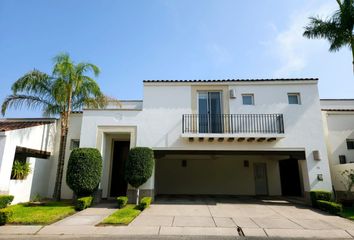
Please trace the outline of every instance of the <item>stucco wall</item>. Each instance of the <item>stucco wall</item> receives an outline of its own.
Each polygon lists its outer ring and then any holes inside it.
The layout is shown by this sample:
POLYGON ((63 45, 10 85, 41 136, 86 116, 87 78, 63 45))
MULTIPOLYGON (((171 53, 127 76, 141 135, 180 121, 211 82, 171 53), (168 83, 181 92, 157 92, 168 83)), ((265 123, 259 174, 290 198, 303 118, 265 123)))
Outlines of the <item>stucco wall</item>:
MULTIPOLYGON (((17 146, 39 150, 53 153, 53 148, 56 131, 56 124, 55 123, 51 124, 47 124, 38 126, 15 130, 5 132, 0 139, 0 192, 7 192, 9 189, 10 177, 16 149, 16 145, 17 146)), ((53 155, 49 158, 52 159, 53 155)))
MULTIPOLYGON (((301 166, 306 169, 303 176, 305 192, 311 189, 324 189, 331 190, 331 181, 326 147, 324 137, 317 83, 313 81, 307 82, 289 82, 281 83, 277 82, 261 83, 224 83, 229 89, 236 89, 237 98, 229 100, 230 113, 284 113, 285 137, 273 143, 210 142, 203 142, 195 141, 191 143, 186 139, 181 137, 181 124, 182 114, 192 113, 192 85, 178 84, 144 84, 144 102, 142 111, 106 110, 92 110, 84 111, 82 125, 81 138, 81 147, 102 147, 97 145, 97 129, 101 126, 118 126, 133 126, 137 128, 137 134, 136 145, 151 147, 156 150, 168 149, 207 150, 306 150, 306 164, 301 166), (242 106, 241 101, 241 93, 253 93, 255 98, 255 106, 242 106), (289 105, 287 97, 288 92, 300 92, 302 105, 289 105), (321 161, 314 161, 312 152, 318 150, 321 156, 321 161), (323 174, 324 181, 317 181, 317 174, 323 174)), ((154 175, 142 188, 152 189, 154 185, 154 175)))
POLYGON ((50 171, 48 171, 51 166, 51 162, 49 159, 31 158, 27 158, 27 161, 30 165, 31 171, 29 175, 23 180, 10 180, 9 189, 9 194, 14 196, 13 204, 21 202, 27 202, 35 197, 37 194, 42 197, 48 197, 48 180, 50 171))
MULTIPOLYGON (((70 148, 70 144, 72 139, 80 139, 80 135, 81 131, 88 131, 84 129, 81 129, 82 121, 82 113, 75 113, 70 115, 70 123, 67 139, 65 159, 63 176, 62 185, 62 192, 61 196, 65 199, 71 199, 73 194, 72 190, 68 186, 66 183, 66 173, 68 161, 71 152, 70 148)), ((50 176, 49 183, 48 191, 50 196, 52 196, 54 189, 57 170, 58 158, 59 154, 60 134, 60 126, 58 126, 58 132, 56 136, 55 143, 55 158, 53 158, 53 163, 50 176)))

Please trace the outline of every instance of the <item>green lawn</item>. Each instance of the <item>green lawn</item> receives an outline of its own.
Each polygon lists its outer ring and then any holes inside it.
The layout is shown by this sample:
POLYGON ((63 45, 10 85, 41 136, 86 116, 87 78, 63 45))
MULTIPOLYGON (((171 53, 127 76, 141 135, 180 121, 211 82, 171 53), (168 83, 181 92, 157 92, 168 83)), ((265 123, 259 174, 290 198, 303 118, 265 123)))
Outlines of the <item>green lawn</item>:
POLYGON ((49 202, 42 206, 26 206, 26 204, 19 204, 8 207, 10 209, 14 212, 10 219, 8 223, 11 224, 39 224, 43 225, 50 224, 59 220, 71 214, 76 213, 74 207, 71 203, 65 202, 49 202))
POLYGON ((343 208, 343 210, 341 214, 340 215, 345 218, 352 220, 354 220, 354 208, 346 207, 347 208, 343 208))
POLYGON ((109 216, 102 221, 101 224, 106 225, 106 224, 121 225, 127 225, 132 221, 139 215, 141 211, 137 209, 136 210, 136 205, 128 204, 128 205, 123 208, 124 209, 119 209, 109 216))

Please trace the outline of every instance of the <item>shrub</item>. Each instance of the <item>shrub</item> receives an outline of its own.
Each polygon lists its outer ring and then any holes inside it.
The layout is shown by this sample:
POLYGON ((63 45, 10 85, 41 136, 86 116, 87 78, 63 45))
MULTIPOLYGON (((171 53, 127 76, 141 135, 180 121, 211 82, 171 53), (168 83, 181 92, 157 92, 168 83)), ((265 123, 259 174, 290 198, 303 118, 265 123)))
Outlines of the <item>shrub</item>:
POLYGON ((97 189, 100 181, 102 170, 102 158, 99 151, 94 148, 79 148, 72 151, 68 162, 66 181, 68 185, 75 193, 78 197, 90 195, 97 189))
POLYGON ((5 225, 8 221, 9 219, 12 215, 12 211, 10 209, 6 208, 2 209, 0 209, 0 226, 3 225, 5 225))
POLYGON ((326 211, 332 214, 338 214, 343 211, 342 205, 334 202, 326 201, 322 200, 318 200, 317 203, 317 205, 321 210, 326 211))
POLYGON ((118 208, 121 208, 125 207, 128 201, 128 197, 126 196, 119 196, 121 197, 117 197, 118 208))
POLYGON ((11 176, 12 179, 21 180, 25 179, 29 174, 31 172, 30 163, 23 161, 15 160, 13 163, 12 169, 11 176))
POLYGON ((92 196, 88 196, 86 197, 82 197, 77 199, 75 207, 76 210, 80 211, 85 209, 91 206, 93 198, 92 196))
POLYGON ((332 193, 327 191, 317 190, 315 190, 310 192, 310 196, 313 208, 314 207, 318 207, 317 202, 319 200, 330 201, 332 197, 332 193))
POLYGON ((143 184, 151 177, 154 165, 154 157, 153 150, 149 148, 143 147, 137 147, 131 149, 129 153, 128 159, 125 164, 125 178, 128 183, 134 187, 137 188, 143 184))
POLYGON ((0 195, 0 209, 7 207, 12 202, 14 198, 14 196, 10 195, 0 195))
POLYGON ((151 197, 143 197, 140 201, 139 205, 139 209, 142 211, 150 206, 152 199, 151 197))

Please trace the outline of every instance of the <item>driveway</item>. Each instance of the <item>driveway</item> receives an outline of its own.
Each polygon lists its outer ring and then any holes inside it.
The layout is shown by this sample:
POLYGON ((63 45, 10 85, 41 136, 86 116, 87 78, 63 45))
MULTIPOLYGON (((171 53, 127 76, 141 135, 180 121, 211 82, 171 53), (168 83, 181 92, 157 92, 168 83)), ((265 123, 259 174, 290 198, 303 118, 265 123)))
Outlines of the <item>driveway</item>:
POLYGON ((142 212, 130 225, 144 227, 159 226, 159 235, 229 235, 238 236, 237 227, 240 227, 245 236, 272 237, 285 237, 328 238, 332 239, 339 238, 352 238, 354 235, 354 223, 341 217, 329 215, 323 212, 315 210, 307 206, 290 202, 282 199, 260 199, 243 197, 233 198, 215 198, 211 197, 201 198, 196 197, 180 198, 166 198, 158 198, 151 207, 142 212))

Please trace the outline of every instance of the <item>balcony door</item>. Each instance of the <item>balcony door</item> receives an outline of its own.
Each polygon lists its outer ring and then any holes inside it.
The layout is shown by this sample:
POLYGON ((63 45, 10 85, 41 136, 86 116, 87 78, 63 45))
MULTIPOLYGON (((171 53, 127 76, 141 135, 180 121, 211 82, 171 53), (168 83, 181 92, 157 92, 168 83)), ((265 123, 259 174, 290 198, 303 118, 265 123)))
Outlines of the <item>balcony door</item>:
POLYGON ((199 133, 222 133, 223 128, 222 121, 222 111, 221 96, 222 98, 221 92, 216 91, 210 92, 206 91, 202 91, 198 93, 198 104, 199 124, 198 122, 199 128, 199 133))

